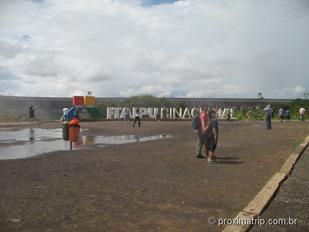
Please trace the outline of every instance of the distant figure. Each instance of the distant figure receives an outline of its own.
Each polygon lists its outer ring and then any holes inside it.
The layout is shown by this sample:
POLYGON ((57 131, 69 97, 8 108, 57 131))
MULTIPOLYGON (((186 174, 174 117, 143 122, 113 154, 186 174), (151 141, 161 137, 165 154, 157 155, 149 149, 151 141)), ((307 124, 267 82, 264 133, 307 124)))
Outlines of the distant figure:
POLYGON ((231 121, 231 111, 229 107, 227 110, 227 121, 231 121))
POLYGON ((137 108, 134 119, 133 127, 135 127, 136 122, 138 122, 138 127, 142 126, 141 125, 141 114, 139 108, 137 108))
POLYGON ((160 119, 160 115, 159 112, 156 112, 155 117, 155 121, 158 121, 160 119))
POLYGON ((290 115, 290 110, 287 108, 285 111, 285 119, 286 121, 290 120, 291 116, 290 115))
POLYGON ((301 107, 299 110, 299 114, 300 118, 301 121, 305 121, 305 110, 306 112, 305 108, 301 107))
POLYGON ((29 118, 31 122, 33 122, 35 117, 35 115, 34 110, 35 110, 33 105, 32 104, 29 108, 29 118))
POLYGON ((127 108, 125 108, 124 117, 124 121, 129 121, 130 119, 129 109, 127 108))
POLYGON ((264 109, 265 117, 266 129, 270 130, 271 129, 272 129, 271 119, 273 114, 273 110, 272 110, 270 105, 267 105, 264 109))
POLYGON ((252 117, 252 112, 253 111, 249 110, 246 115, 247 115, 247 121, 249 121, 252 117))
POLYGON ((283 121, 285 117, 285 110, 284 112, 283 108, 280 108, 278 112, 279 114, 280 121, 283 122, 283 121))
POLYGON ((168 110, 164 107, 163 106, 162 115, 162 119, 165 120, 167 119, 168 115, 168 110))
POLYGON ((61 117, 60 116, 60 121, 65 121, 66 120, 66 116, 69 110, 69 107, 65 107, 64 109, 63 107, 63 113, 61 117))

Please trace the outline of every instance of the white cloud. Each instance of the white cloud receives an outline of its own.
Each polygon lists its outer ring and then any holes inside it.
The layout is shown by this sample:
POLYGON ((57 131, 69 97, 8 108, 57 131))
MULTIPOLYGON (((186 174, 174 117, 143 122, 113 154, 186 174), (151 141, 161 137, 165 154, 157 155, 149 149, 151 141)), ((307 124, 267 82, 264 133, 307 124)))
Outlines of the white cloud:
POLYGON ((0 94, 51 96, 70 96, 77 93, 84 94, 90 89, 96 96, 127 96, 139 94, 152 94, 157 96, 218 97, 255 97, 260 90, 265 97, 301 97, 304 91, 308 91, 309 83, 309 48, 307 44, 309 40, 309 3, 304 0, 237 1, 191 0, 182 0, 175 3, 144 7, 139 0, 94 0, 90 1, 76 0, 46 0, 38 2, 28 1, 0 1, 0 67, 4 67, 16 78, 7 84, 7 89, 0 88, 0 94))

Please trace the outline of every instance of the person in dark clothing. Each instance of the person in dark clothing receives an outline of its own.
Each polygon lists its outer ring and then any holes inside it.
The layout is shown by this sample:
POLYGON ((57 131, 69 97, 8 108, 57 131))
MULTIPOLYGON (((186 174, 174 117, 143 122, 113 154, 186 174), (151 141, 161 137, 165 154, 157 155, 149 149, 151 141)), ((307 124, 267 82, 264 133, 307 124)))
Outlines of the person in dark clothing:
POLYGON ((31 122, 34 121, 35 113, 34 115, 34 110, 35 110, 33 105, 32 104, 29 108, 29 118, 31 122))
POLYGON ((206 133, 207 142, 208 152, 208 163, 212 163, 214 162, 216 158, 214 154, 214 152, 217 146, 218 140, 218 132, 219 134, 218 127, 218 122, 216 118, 216 114, 215 111, 212 110, 208 112, 209 120, 208 127, 206 133))
POLYGON ((135 127, 136 122, 138 122, 138 127, 142 126, 141 125, 141 114, 139 110, 139 108, 137 108, 134 119, 133 127, 135 127))
POLYGON ((270 130, 271 128, 272 130, 272 125, 271 120, 273 112, 273 110, 272 110, 270 105, 267 105, 264 109, 265 117, 266 129, 270 130))

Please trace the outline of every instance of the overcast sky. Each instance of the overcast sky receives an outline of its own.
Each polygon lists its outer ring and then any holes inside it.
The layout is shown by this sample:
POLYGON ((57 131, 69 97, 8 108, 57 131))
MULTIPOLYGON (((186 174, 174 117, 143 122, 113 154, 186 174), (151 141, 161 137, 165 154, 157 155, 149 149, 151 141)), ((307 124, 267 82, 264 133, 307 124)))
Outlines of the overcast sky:
POLYGON ((305 92, 309 92, 309 0, 203 0, 90 0, 0 0, 0 95, 67 97, 74 95, 83 95, 90 91, 98 97, 124 97, 145 94, 169 97, 246 97, 255 98, 258 92, 262 92, 265 98, 302 98, 305 92))

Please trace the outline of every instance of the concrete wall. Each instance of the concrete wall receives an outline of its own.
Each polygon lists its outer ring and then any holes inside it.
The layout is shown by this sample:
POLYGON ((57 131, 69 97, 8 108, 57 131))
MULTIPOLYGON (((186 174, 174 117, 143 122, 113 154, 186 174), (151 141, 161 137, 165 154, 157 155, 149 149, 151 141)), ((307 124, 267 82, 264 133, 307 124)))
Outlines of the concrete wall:
POLYGON ((20 97, 0 96, 0 121, 27 121, 29 116, 29 107, 34 104, 35 110, 35 117, 41 120, 48 120, 59 119, 62 114, 62 108, 63 108, 72 104, 70 98, 59 98, 25 97, 20 97))
MULTIPOLYGON (((28 117, 29 107, 34 104, 35 110, 35 115, 37 119, 44 120, 53 120, 61 118, 63 108, 71 105, 72 103, 71 98, 58 98, 36 97, 22 97, 4 96, 0 96, 0 121, 8 122, 13 121, 27 121, 28 117)), ((169 98, 169 99, 186 105, 189 107, 198 107, 207 104, 210 106, 217 105, 223 108, 229 107, 244 108, 255 108, 256 106, 263 107, 268 104, 275 103, 280 103, 284 104, 293 101, 292 99, 240 99, 218 98, 169 98)), ((110 100, 116 101, 124 100, 127 98, 97 98, 97 104, 110 100)))

